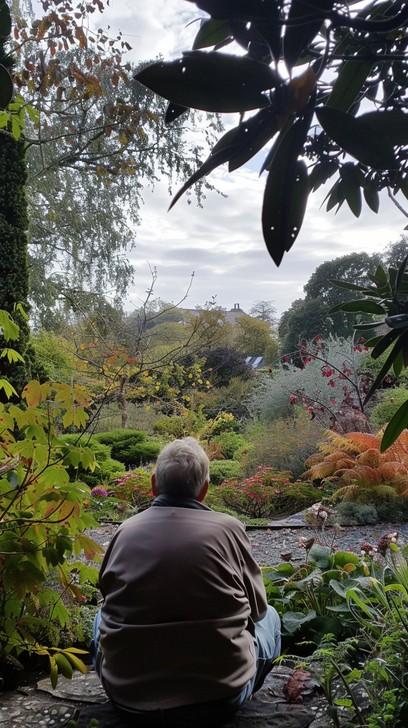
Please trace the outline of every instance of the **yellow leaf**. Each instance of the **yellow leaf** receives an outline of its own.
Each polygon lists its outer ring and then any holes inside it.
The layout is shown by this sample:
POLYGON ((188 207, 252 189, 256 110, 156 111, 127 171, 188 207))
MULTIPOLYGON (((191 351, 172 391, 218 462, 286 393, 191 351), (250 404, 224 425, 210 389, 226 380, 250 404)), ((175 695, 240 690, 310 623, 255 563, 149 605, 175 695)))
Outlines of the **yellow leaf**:
POLYGON ((43 391, 40 382, 37 380, 33 380, 24 387, 23 393, 23 397, 26 401, 28 406, 33 407, 37 407, 42 401, 43 395, 43 391))

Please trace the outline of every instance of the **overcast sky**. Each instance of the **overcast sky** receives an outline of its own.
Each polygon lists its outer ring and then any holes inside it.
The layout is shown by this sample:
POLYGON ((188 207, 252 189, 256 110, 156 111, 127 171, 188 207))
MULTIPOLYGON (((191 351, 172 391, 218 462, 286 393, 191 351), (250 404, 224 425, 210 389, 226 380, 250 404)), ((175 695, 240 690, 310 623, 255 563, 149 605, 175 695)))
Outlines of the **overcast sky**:
MULTIPOLYGON (((203 209, 182 199, 168 214, 169 195, 166 184, 158 185, 153 192, 146 190, 142 224, 135 231, 136 246, 130 257, 136 271, 135 284, 130 292, 129 305, 137 304, 149 280, 149 266, 156 266, 158 271, 157 295, 166 300, 177 300, 187 286, 191 273, 195 272, 194 282, 186 304, 191 307, 203 304, 214 295, 220 305, 229 307, 238 302, 247 311, 259 299, 272 300, 280 314, 296 298, 302 296, 303 286, 318 264, 326 260, 355 251, 381 251, 389 243, 398 239, 407 221, 385 195, 381 200, 380 215, 375 215, 363 204, 362 216, 356 220, 345 203, 337 215, 319 209, 325 192, 320 191, 310 197, 304 225, 294 246, 278 270, 266 251, 262 237, 260 220, 265 175, 260 179, 253 163, 229 175, 223 167, 212 173, 211 177, 218 189, 229 195, 227 200, 215 192, 209 192, 203 209)), ((189 48, 198 26, 185 27, 191 19, 199 15, 193 4, 182 0, 110 0, 110 8, 104 15, 104 24, 109 23, 114 30, 122 30, 125 38, 133 47, 131 56, 134 61, 153 58, 160 53, 168 59, 189 48)))

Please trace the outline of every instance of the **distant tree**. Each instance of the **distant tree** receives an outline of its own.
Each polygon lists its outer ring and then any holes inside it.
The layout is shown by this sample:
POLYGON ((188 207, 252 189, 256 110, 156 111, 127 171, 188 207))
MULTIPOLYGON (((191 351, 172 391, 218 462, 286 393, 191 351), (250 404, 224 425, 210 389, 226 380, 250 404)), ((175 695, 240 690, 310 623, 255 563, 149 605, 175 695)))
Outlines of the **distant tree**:
POLYGON ((273 344, 276 338, 272 335, 270 325, 267 321, 249 317, 250 316, 240 316, 237 320, 234 326, 234 341, 236 348, 248 356, 264 356, 269 347, 273 344))
POLYGON ((232 379, 248 379, 252 374, 251 368, 246 364, 245 357, 243 353, 232 348, 223 346, 225 347, 217 347, 205 353, 203 366, 204 372, 214 386, 219 387, 223 387, 228 386, 232 379))
POLYGON ((281 343, 281 352, 286 353, 296 350, 300 339, 309 339, 316 335, 326 336, 330 334, 339 337, 351 337, 354 332, 355 315, 341 312, 330 313, 330 309, 339 304, 359 297, 358 293, 335 287, 331 281, 336 280, 352 280, 358 285, 367 285, 370 281, 368 275, 374 273, 381 260, 378 254, 371 255, 364 253, 352 253, 323 263, 317 267, 304 287, 306 295, 305 299, 298 299, 294 301, 289 309, 282 315, 279 326, 279 335, 281 343))
POLYGON ((276 322, 276 310, 274 306, 271 301, 262 300, 258 302, 253 305, 250 311, 250 315, 255 318, 265 321, 272 325, 276 322))
POLYGON ((281 350, 282 354, 292 354, 297 352, 301 340, 309 340, 318 335, 325 337, 331 333, 333 327, 331 319, 328 315, 328 307, 321 299, 311 298, 302 301, 300 300, 295 301, 291 308, 285 313, 284 326, 280 327, 281 341, 281 350))
POLYGON ((386 266, 391 267, 399 268, 403 260, 408 253, 408 235, 402 235, 399 241, 394 242, 387 247, 385 251, 384 261, 386 266))
POLYGON ((25 104, 29 104, 30 118, 26 119, 23 134, 28 170, 27 190, 31 278, 31 296, 37 321, 42 324, 50 318, 61 291, 73 285, 101 292, 114 289, 123 295, 131 279, 133 271, 125 254, 134 241, 134 226, 139 223, 143 192, 147 185, 153 186, 159 177, 167 177, 170 185, 181 175, 192 172, 219 123, 216 117, 187 135, 180 121, 169 127, 162 119, 166 104, 145 88, 133 81, 135 70, 125 57, 130 48, 120 33, 114 37, 100 27, 97 18, 108 3, 104 0, 40 0, 33 15, 30 1, 13 0, 15 65, 14 80, 24 115, 25 104))

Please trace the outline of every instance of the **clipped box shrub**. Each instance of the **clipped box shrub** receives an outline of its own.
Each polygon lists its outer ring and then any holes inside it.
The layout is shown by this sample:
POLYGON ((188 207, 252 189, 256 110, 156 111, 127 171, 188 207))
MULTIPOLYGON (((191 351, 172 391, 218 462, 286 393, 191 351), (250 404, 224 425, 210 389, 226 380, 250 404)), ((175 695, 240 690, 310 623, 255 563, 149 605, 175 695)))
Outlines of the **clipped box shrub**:
POLYGON ((216 485, 220 484, 226 480, 237 478, 240 474, 241 468, 239 461, 225 459, 227 460, 212 460, 210 463, 210 482, 216 485))
POLYGON ((148 438, 143 431, 127 429, 118 429, 108 433, 100 433, 95 436, 98 442, 110 447, 113 458, 129 467, 139 466, 155 460, 160 450, 160 442, 148 438))
POLYGON ((269 468, 259 468, 255 475, 240 481, 233 481, 224 485, 221 491, 221 495, 224 502, 228 507, 233 509, 238 513, 254 518, 264 518, 295 513, 302 510, 320 500, 321 494, 319 490, 308 483, 295 481, 291 482, 288 473, 279 473, 269 468))
POLYGON ((142 431, 134 429, 115 429, 108 432, 102 432, 95 435, 93 438, 103 444, 112 446, 116 443, 124 440, 131 439, 135 442, 143 442, 146 438, 146 434, 142 431))
POLYGON ((112 452, 113 457, 120 461, 129 467, 134 466, 139 466, 154 461, 157 457, 161 448, 159 442, 146 440, 141 442, 135 442, 131 439, 120 441, 113 445, 112 452))

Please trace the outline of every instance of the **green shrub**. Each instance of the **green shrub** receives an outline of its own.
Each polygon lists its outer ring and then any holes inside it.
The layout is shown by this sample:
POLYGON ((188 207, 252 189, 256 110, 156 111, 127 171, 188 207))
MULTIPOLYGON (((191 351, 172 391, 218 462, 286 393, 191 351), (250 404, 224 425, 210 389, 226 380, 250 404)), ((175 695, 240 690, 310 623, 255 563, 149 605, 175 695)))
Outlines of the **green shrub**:
POLYGON ((160 450, 160 442, 153 440, 149 440, 144 432, 137 430, 118 429, 108 433, 100 433, 95 436, 96 440, 106 446, 110 446, 112 457, 121 463, 124 463, 127 467, 138 466, 155 460, 160 450))
POLYGON ((248 441, 241 435, 235 432, 225 432, 213 438, 213 442, 219 445, 221 452, 226 459, 235 459, 248 445, 248 441))
POLYGON ((380 394, 381 398, 378 404, 373 409, 370 416, 371 423, 377 428, 381 428, 389 422, 399 407, 405 403, 408 399, 408 388, 401 386, 400 387, 384 390, 380 394))
POLYGON ((321 426, 309 418, 306 413, 302 412, 295 418, 276 420, 270 423, 258 422, 247 428, 245 435, 251 446, 247 457, 243 462, 244 472, 249 475, 255 471, 258 466, 268 466, 280 470, 290 471, 296 480, 305 470, 304 464, 308 457, 314 453, 324 432, 321 426))
POLYGON ((236 478, 240 475, 241 469, 240 463, 234 460, 214 460, 210 462, 210 480, 213 484, 218 485, 224 481, 236 478))
POLYGON ((396 496, 376 501, 375 505, 371 504, 358 503, 349 501, 344 501, 335 506, 338 519, 341 525, 362 525, 373 524, 381 522, 403 522, 408 520, 408 499, 403 496, 396 496))
POLYGON ((167 415, 162 415, 154 422, 153 431, 168 438, 182 438, 190 435, 200 429, 205 425, 205 418, 201 413, 197 413, 187 410, 181 415, 175 415, 171 416, 167 415))
POLYGON ((345 526, 360 525, 374 524, 378 522, 379 518, 376 506, 344 501, 336 507, 337 519, 340 524, 345 526))
POLYGON ((133 442, 141 442, 146 439, 146 435, 143 431, 132 429, 116 429, 109 432, 102 432, 95 435, 93 438, 103 444, 112 446, 116 443, 125 440, 132 439, 133 442))
POLYGON ((131 439, 120 441, 112 446, 112 456, 129 467, 134 466, 139 466, 155 460, 160 452, 161 447, 159 442, 151 441, 135 442, 131 439))

